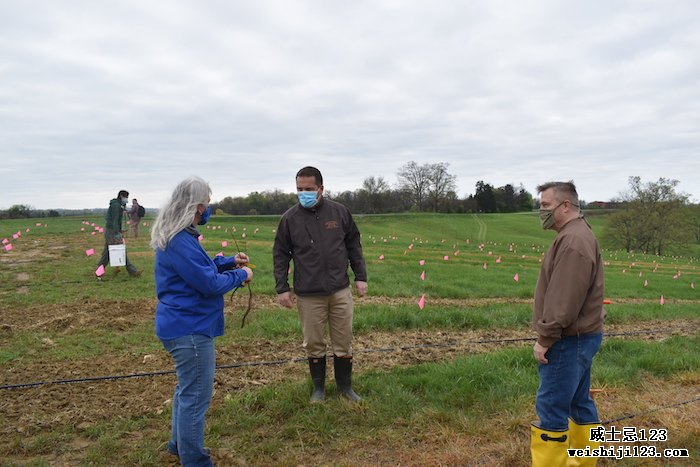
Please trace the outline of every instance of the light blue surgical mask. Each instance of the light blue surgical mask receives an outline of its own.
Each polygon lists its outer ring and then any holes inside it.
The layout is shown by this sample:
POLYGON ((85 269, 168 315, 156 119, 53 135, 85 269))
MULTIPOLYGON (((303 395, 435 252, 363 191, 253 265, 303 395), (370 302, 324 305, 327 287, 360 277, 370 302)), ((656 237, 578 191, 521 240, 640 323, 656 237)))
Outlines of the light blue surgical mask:
POLYGON ((298 191, 297 194, 300 204, 305 208, 311 208, 317 204, 318 198, 318 193, 315 191, 298 191))
POLYGON ((208 206, 201 214, 200 221, 199 219, 198 225, 205 225, 208 221, 211 215, 211 206, 208 206))

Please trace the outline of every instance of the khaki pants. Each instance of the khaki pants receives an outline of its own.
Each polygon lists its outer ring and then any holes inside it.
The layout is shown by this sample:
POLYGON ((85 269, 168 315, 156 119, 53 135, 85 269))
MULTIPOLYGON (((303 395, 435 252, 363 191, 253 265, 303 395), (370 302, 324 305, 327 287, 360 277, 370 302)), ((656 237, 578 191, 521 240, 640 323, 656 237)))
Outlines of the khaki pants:
POLYGON ((296 296, 297 304, 304 338, 303 346, 306 351, 307 356, 313 358, 326 356, 326 344, 324 338, 326 323, 328 323, 333 354, 339 357, 352 357, 352 340, 353 300, 350 286, 329 296, 296 296))

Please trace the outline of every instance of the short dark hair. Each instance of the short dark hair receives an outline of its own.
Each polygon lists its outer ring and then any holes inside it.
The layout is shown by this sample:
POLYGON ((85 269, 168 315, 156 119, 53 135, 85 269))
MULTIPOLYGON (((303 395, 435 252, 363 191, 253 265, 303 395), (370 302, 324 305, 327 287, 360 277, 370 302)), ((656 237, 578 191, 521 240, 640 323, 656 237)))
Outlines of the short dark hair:
POLYGON ((123 197, 127 197, 129 196, 129 192, 125 190, 120 190, 118 194, 117 198, 123 197))
POLYGON ((295 178, 304 177, 309 177, 314 176, 316 184, 319 187, 323 185, 323 178, 320 171, 316 167, 306 166, 298 171, 295 178))
POLYGON ((549 189, 553 189, 556 194, 556 198, 560 201, 564 201, 566 197, 575 205, 579 205, 578 195, 573 180, 568 182, 548 182, 537 186, 537 190, 538 194, 543 192, 549 189))

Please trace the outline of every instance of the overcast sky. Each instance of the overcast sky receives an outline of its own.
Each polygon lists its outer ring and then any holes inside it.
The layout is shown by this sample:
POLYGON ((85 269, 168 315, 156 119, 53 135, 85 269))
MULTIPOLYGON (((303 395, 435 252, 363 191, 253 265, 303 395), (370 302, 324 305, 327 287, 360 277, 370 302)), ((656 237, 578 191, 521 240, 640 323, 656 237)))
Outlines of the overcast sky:
POLYGON ((496 186, 522 183, 530 193, 543 181, 573 179, 583 200, 606 200, 627 189, 629 176, 638 175, 646 182, 663 177, 680 180, 678 189, 700 199, 700 5, 699 1, 525 0, 499 1, 279 0, 202 0, 66 1, 1 0, 0 15, 0 209, 19 203, 39 208, 103 207, 124 187, 146 207, 160 207, 177 182, 194 173, 211 182, 214 200, 276 188, 294 192, 294 173, 304 165, 314 165, 323 172, 327 191, 356 190, 367 176, 382 176, 394 187, 397 169, 409 161, 424 163, 447 162, 457 181, 459 197, 473 193, 478 179, 496 186))

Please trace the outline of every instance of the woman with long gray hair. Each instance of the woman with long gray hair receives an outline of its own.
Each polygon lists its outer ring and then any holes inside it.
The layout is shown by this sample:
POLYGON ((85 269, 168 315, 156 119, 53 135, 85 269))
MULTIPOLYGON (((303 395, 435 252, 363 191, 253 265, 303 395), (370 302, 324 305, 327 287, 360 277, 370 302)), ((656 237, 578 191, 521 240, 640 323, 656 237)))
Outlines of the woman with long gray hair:
POLYGON ((155 333, 173 358, 176 366, 177 383, 172 401, 172 436, 167 445, 168 452, 178 456, 183 466, 212 466, 209 450, 204 447, 204 419, 212 397, 215 366, 214 338, 224 334, 223 294, 250 281, 254 274, 246 265, 249 259, 244 252, 232 257, 217 256, 212 259, 200 244, 197 226, 206 224, 211 213, 210 202, 211 190, 207 182, 198 177, 190 177, 179 183, 166 204, 160 211, 153 226, 151 244, 155 251, 155 278, 158 301, 155 316, 155 333))

